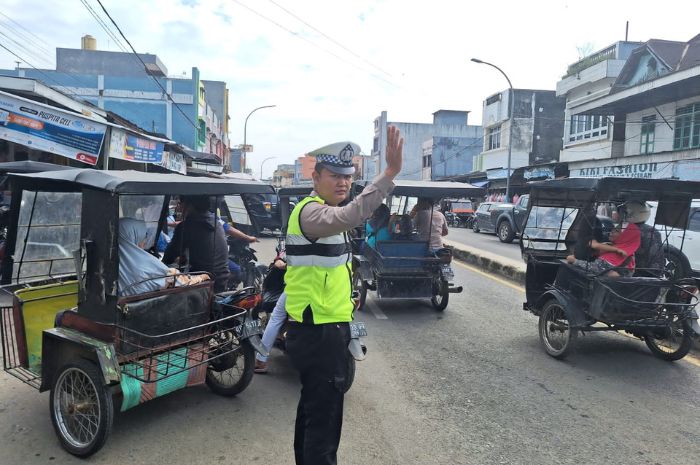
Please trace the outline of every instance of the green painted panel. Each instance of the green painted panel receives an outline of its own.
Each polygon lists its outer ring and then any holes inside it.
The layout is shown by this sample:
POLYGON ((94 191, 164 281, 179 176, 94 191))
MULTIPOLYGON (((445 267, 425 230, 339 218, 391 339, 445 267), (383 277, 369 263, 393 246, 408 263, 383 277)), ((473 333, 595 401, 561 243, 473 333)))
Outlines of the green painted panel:
POLYGON ((135 376, 143 378, 143 369, 140 365, 132 364, 127 364, 122 368, 124 376, 122 376, 120 382, 123 398, 120 410, 123 412, 138 405, 140 403, 141 393, 141 382, 131 376, 135 376))
POLYGON ((76 307, 78 298, 78 281, 69 281, 62 283, 58 283, 19 290, 14 293, 20 301, 22 315, 24 321, 25 335, 27 343, 29 370, 37 374, 41 374, 42 340, 43 331, 54 327, 55 316, 58 312, 76 307))
MULTIPOLYGON (((172 373, 178 371, 187 367, 187 348, 181 348, 159 355, 158 358, 158 372, 164 373, 168 372, 172 373)), ((164 379, 158 380, 156 388, 156 396, 161 396, 186 387, 189 374, 189 370, 186 370, 181 373, 169 376, 164 379)))

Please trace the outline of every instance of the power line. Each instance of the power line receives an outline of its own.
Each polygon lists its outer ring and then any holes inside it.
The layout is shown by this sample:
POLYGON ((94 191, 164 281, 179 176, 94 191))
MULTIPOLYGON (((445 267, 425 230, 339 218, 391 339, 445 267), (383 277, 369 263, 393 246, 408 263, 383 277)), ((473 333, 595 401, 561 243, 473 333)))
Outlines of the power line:
POLYGON ((345 59, 331 51, 322 47, 314 42, 291 30, 279 23, 262 14, 237 0, 231 0, 235 3, 245 8, 256 15, 273 24, 299 39, 303 40, 313 46, 331 55, 341 61, 365 73, 394 87, 400 88, 400 86, 388 80, 383 77, 365 69, 345 59))
POLYGON ((326 34, 304 20, 289 10, 284 7, 273 0, 267 0, 271 3, 284 11, 291 16, 296 19, 300 22, 318 33, 325 38, 344 50, 376 69, 388 76, 393 77, 391 74, 385 71, 378 66, 372 63, 350 49, 341 43, 326 34))
MULTIPOLYGON (((35 38, 39 41, 44 43, 46 46, 51 47, 45 40, 38 36, 4 13, 0 12, 0 16, 1 15, 11 22, 15 24, 25 31, 31 36, 35 38)), ((38 44, 29 37, 24 38, 30 42, 32 42, 39 48, 43 48, 46 53, 50 53, 50 50, 38 44)), ((23 35, 20 32, 19 35, 23 35)))
POLYGON ((151 77, 164 93, 169 100, 192 126, 195 130, 199 130, 199 128, 182 109, 173 99, 172 97, 157 79, 147 71, 147 67, 130 42, 126 37, 118 25, 109 13, 101 1, 102 0, 96 0, 106 15, 124 40, 129 46, 134 54, 141 63, 146 71, 147 75, 151 77))
POLYGON ((122 52, 128 53, 127 49, 126 49, 113 32, 104 21, 90 5, 86 0, 80 0, 83 5, 98 23, 101 27, 107 34, 115 43, 118 48, 122 50, 122 52))

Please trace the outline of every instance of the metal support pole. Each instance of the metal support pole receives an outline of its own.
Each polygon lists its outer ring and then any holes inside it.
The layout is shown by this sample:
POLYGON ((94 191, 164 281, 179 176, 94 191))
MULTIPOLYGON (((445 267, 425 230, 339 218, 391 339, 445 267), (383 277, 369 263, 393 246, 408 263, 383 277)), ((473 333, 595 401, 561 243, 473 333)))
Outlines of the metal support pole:
POLYGON ((267 105, 265 106, 257 107, 250 112, 247 116, 244 123, 244 135, 242 152, 243 154, 241 166, 241 172, 245 172, 246 165, 247 159, 247 122, 250 116, 256 111, 265 108, 269 108, 276 107, 276 105, 267 105))
POLYGON ((510 195, 511 167, 512 145, 512 137, 514 125, 514 90, 510 80, 504 71, 494 64, 475 58, 471 58, 471 61, 480 64, 484 64, 492 67, 496 69, 504 76, 508 83, 509 87, 509 127, 508 148, 507 171, 506 196, 506 201, 511 202, 510 195))

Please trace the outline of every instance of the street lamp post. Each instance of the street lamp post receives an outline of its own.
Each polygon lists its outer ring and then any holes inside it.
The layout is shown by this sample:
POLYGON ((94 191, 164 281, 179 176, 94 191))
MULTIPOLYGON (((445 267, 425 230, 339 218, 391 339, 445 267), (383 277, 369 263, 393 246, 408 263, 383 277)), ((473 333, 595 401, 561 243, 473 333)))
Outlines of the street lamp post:
POLYGON ((480 64, 484 64, 492 67, 496 69, 504 76, 508 83, 510 91, 509 96, 509 116, 510 122, 508 142, 507 174, 506 191, 506 201, 510 203, 510 192, 511 170, 512 139, 514 120, 513 110, 514 106, 514 93, 512 84, 506 73, 497 66, 491 63, 475 58, 471 58, 471 61, 480 64))
POLYGON ((256 111, 265 108, 269 108, 276 107, 276 105, 268 105, 264 106, 258 107, 252 110, 247 116, 244 123, 244 134, 243 147, 242 149, 243 155, 242 172, 245 172, 245 167, 247 159, 247 122, 249 117, 256 111))
POLYGON ((269 160, 277 158, 276 156, 272 156, 272 157, 265 158, 261 163, 260 176, 260 181, 262 181, 263 177, 263 167, 265 162, 269 160))

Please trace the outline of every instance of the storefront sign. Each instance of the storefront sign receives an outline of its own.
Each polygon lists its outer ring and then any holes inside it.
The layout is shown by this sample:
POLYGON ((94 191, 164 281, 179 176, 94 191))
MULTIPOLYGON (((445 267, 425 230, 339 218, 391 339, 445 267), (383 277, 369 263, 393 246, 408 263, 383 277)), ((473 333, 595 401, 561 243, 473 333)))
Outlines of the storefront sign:
POLYGON ((92 165, 96 165, 106 131, 106 126, 100 123, 80 117, 48 105, 41 104, 0 91, 0 138, 38 150, 56 154, 92 165))
POLYGON ((164 151, 161 162, 157 164, 170 171, 177 172, 181 174, 187 174, 186 166, 186 162, 184 157, 182 154, 174 152, 164 151))
POLYGON ((488 181, 489 180, 502 179, 506 179, 507 177, 508 170, 506 169, 491 169, 486 171, 488 181))
POLYGON ((611 177, 640 178, 659 179, 669 178, 673 177, 673 170, 672 163, 668 162, 651 162, 649 163, 628 164, 616 166, 606 166, 579 168, 571 168, 571 177, 581 177, 590 178, 611 177))
POLYGON ((164 143, 156 141, 130 134, 115 128, 112 132, 110 140, 110 157, 117 158, 129 161, 143 163, 161 163, 163 156, 164 143))
POLYGON ((555 179, 555 173, 553 167, 537 167, 529 169, 524 169, 523 176, 525 180, 536 179, 555 179))

